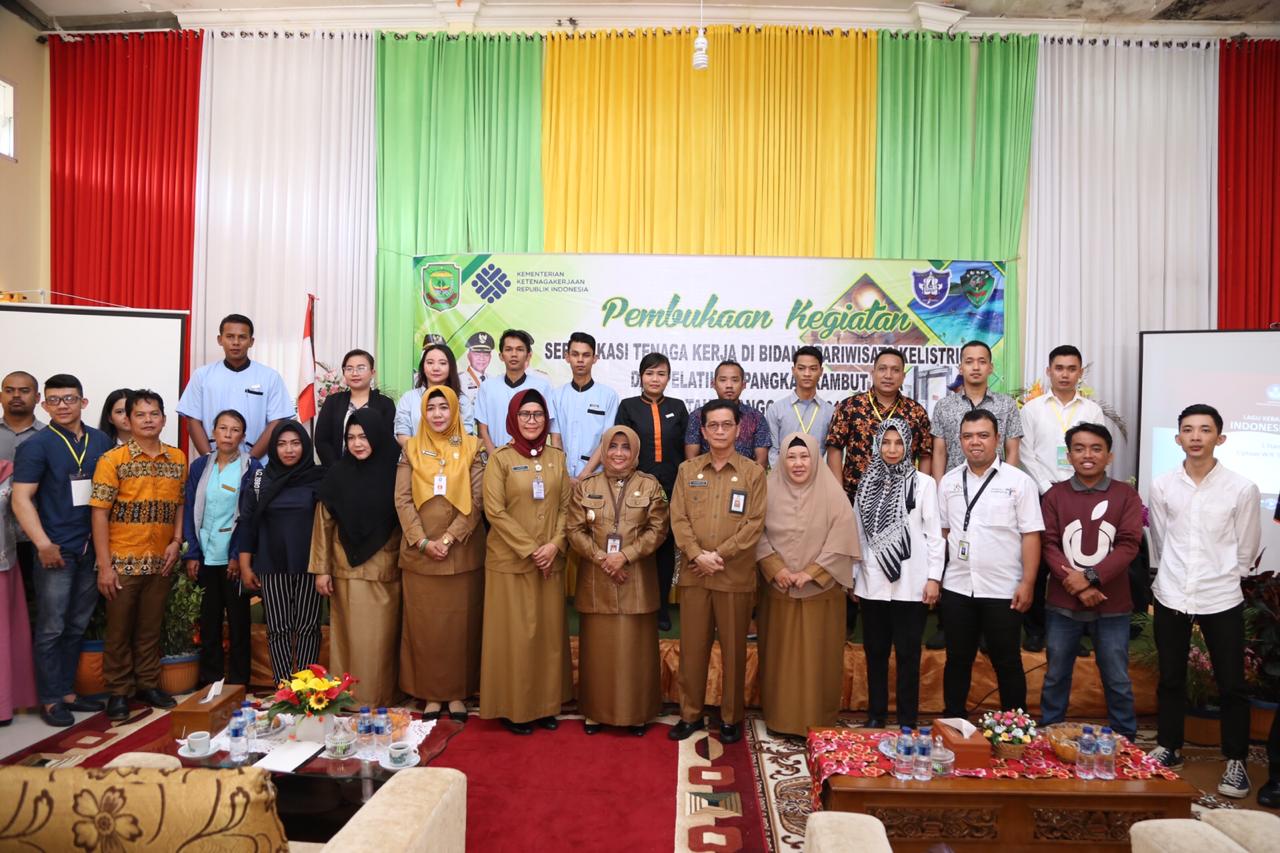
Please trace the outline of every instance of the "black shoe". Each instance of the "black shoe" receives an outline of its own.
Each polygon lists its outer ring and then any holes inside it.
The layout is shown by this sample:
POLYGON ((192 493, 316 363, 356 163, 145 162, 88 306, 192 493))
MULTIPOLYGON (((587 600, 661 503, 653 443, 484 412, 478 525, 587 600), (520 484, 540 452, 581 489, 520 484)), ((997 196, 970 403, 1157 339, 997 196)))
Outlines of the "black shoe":
POLYGON ((628 727, 631 734, 637 737, 644 737, 647 730, 647 725, 641 725, 628 727))
POLYGON ((945 649, 946 645, 946 640, 944 630, 940 627, 935 633, 928 638, 925 643, 926 648, 932 650, 938 650, 945 649))
POLYGON ((130 715, 128 704, 128 700, 123 695, 112 695, 107 699, 106 710, 107 717, 111 720, 116 721, 122 721, 127 719, 130 715))
POLYGON ((1022 643, 1022 648, 1029 652, 1040 652, 1044 651, 1045 645, 1045 639, 1043 634, 1032 634, 1028 633, 1022 643))
POLYGON ((1257 801, 1259 805, 1274 809, 1280 809, 1280 780, 1271 780, 1262 786, 1259 790, 1257 796, 1257 801))
POLYGON ((169 694, 157 688, 151 688, 137 692, 135 698, 153 707, 161 709, 169 709, 177 706, 177 702, 169 694))
POLYGON ((1183 769, 1184 765, 1183 757, 1180 750, 1170 750, 1162 746, 1157 746, 1147 754, 1148 758, 1158 763, 1167 769, 1177 771, 1183 769))
POLYGON ((48 725, 54 727, 69 727, 75 724, 75 719, 65 703, 61 702, 56 702, 46 710, 42 704, 40 713, 41 719, 48 725))
POLYGON ((723 744, 729 744, 738 742, 742 736, 742 724, 736 724, 722 723, 720 727, 720 739, 723 744))
POLYGON ((553 716, 548 716, 536 720, 537 725, 544 729, 553 731, 557 729, 559 724, 557 718, 553 716))
POLYGON ((861 728, 876 729, 884 729, 886 726, 886 720, 883 718, 873 716, 868 718, 866 722, 862 724, 861 728))
POLYGON ((517 735, 531 735, 533 731, 532 726, 528 723, 517 723, 507 718, 500 718, 501 724, 510 732, 517 735))
POLYGON ((99 712, 105 709, 105 703, 94 699, 77 696, 76 700, 68 703, 64 703, 68 710, 75 712, 99 712))
POLYGON ((598 723, 588 723, 584 722, 584 730, 586 735, 594 735, 598 733, 602 730, 602 724, 598 723))
POLYGON ((705 729, 705 721, 700 717, 696 722, 687 722, 682 720, 673 726, 668 733, 668 738, 674 741, 684 740, 694 733, 705 729))
POLYGON ((669 613, 660 610, 657 622, 660 632, 666 632, 671 630, 672 624, 669 613))
POLYGON ((465 709, 461 711, 449 711, 448 715, 453 721, 461 723, 466 723, 470 717, 468 713, 465 709))
POLYGON ((424 710, 422 713, 422 720, 426 721, 437 720, 441 715, 443 711, 443 708, 438 708, 433 711, 428 711, 424 710))
POLYGON ((6 727, 12 724, 12 716, 11 718, 0 719, 0 727, 6 727))

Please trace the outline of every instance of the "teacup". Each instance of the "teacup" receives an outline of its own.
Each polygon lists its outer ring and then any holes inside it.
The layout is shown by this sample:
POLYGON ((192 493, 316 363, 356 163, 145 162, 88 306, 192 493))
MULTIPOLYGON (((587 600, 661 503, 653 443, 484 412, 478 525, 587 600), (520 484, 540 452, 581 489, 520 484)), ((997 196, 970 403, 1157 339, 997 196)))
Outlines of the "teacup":
POLYGON ((193 755, 204 755, 210 753, 211 743, 211 734, 207 731, 197 731, 190 733, 187 737, 187 741, 186 746, 189 753, 193 755))
POLYGON ((406 741, 398 741, 390 744, 388 751, 388 763, 396 767, 400 767, 407 766, 415 761, 417 756, 412 744, 406 741))

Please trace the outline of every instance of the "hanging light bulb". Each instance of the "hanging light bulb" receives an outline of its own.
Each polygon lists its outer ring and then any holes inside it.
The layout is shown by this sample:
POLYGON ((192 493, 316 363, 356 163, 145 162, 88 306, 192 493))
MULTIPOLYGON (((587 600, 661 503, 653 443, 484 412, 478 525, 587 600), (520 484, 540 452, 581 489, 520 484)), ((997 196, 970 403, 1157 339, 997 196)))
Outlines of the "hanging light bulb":
POLYGON ((708 43, 704 28, 699 27, 697 36, 694 43, 694 50, 692 62, 694 70, 705 70, 708 66, 709 60, 707 51, 708 43))

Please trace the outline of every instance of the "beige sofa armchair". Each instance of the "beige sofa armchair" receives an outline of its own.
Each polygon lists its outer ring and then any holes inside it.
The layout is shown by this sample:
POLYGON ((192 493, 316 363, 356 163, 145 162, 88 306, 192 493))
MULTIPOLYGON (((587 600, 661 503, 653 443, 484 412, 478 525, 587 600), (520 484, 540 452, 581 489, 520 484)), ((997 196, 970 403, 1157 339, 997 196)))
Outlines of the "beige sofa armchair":
POLYGON ((893 853, 882 821, 872 816, 860 813, 819 811, 812 814, 807 818, 805 834, 804 853, 893 853))
POLYGON ((1204 811, 1200 820, 1188 819, 1166 819, 1141 821, 1130 827, 1130 837, 1133 853, 1275 853, 1280 850, 1280 817, 1260 811, 1228 809, 1204 811))

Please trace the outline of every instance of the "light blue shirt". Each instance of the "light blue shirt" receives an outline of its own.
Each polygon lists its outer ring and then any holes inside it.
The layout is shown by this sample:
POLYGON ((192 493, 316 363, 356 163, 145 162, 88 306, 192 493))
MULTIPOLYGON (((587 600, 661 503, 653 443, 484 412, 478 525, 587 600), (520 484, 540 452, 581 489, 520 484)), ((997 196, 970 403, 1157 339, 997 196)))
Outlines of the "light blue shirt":
MULTIPOLYGON (((394 435, 414 437, 417 433, 421 418, 421 402, 427 388, 412 388, 400 397, 397 403, 394 424, 394 435)), ((468 434, 475 434, 474 406, 469 397, 459 394, 460 415, 464 431, 468 434)))
POLYGON ((765 420, 770 431, 772 442, 768 456, 770 468, 776 466, 778 457, 784 450, 781 446, 782 439, 793 432, 804 432, 814 437, 822 454, 826 452, 826 439, 835 406, 817 395, 811 400, 800 400, 794 391, 770 404, 765 411, 765 420))
POLYGON ((511 399, 519 392, 531 389, 539 391, 547 402, 549 420, 548 433, 560 432, 556 418, 557 414, 550 381, 542 374, 527 372, 522 381, 513 387, 507 383, 505 373, 490 378, 482 383, 476 396, 474 416, 475 422, 486 426, 495 449, 509 442, 510 436, 506 429, 506 418, 511 399))
POLYGON ((199 534, 204 564, 209 565, 226 565, 238 500, 242 471, 237 461, 227 465, 220 471, 214 458, 207 462, 210 467, 204 498, 204 507, 199 534))
POLYGON ((271 421, 294 417, 296 410, 295 400, 291 399, 280 375, 274 370, 256 361, 250 361, 244 369, 237 371, 230 369, 223 360, 199 367, 192 375, 178 402, 177 411, 179 415, 200 420, 208 436, 212 439, 215 418, 220 411, 234 409, 246 419, 245 448, 250 450, 271 421))
POLYGON ((605 428, 614 424, 619 404, 619 396, 612 388, 592 380, 585 390, 579 390, 570 382, 554 390, 552 403, 557 415, 562 446, 567 456, 567 468, 570 476, 576 478, 580 476, 589 458, 599 445, 605 428))

